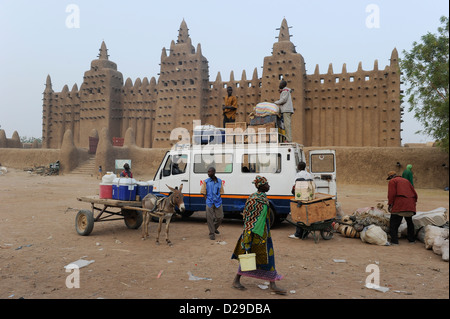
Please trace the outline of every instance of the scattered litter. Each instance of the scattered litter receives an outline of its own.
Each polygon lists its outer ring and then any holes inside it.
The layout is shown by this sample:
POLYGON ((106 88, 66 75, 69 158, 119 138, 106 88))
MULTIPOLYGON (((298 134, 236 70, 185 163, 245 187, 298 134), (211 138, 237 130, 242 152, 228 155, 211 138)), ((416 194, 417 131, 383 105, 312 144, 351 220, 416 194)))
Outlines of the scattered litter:
POLYGON ((7 172, 7 168, 3 166, 0 166, 0 175, 5 175, 7 172))
POLYGON ((173 263, 173 261, 171 260, 166 261, 169 263, 173 263))
POLYGON ((113 248, 112 250, 116 251, 129 252, 130 252, 130 250, 124 249, 117 249, 113 248))
POLYGON ((119 282, 122 284, 129 287, 131 286, 123 282, 119 282))
POLYGON ((201 277, 194 276, 190 271, 186 273, 189 275, 189 280, 195 281, 202 280, 212 280, 211 278, 201 277))
POLYGON ((161 276, 163 272, 163 270, 160 270, 160 271, 157 276, 156 278, 159 279, 161 276))
POLYGON ((225 245, 228 243, 224 241, 217 241, 216 244, 225 245))
POLYGON ((23 248, 24 247, 30 247, 33 245, 31 244, 27 244, 29 245, 20 246, 14 250, 19 250, 23 248))
POLYGON ((267 285, 258 285, 259 288, 263 290, 267 289, 270 287, 267 285))
POLYGON ((334 259, 332 260, 336 263, 346 263, 346 260, 342 259, 334 259))
POLYGON ((408 295, 412 295, 412 293, 410 292, 398 290, 393 290, 393 292, 398 293, 402 293, 408 295))
POLYGON ((92 263, 96 261, 94 260, 88 260, 80 259, 76 261, 69 264, 63 267, 67 269, 81 268, 87 266, 92 263))
POLYGON ((389 291, 389 288, 385 287, 382 287, 378 285, 372 284, 374 283, 366 283, 365 286, 366 288, 371 289, 385 293, 385 292, 389 291))
POLYGON ((117 244, 121 244, 122 242, 120 240, 116 239, 115 242, 117 244))
POLYGON ((289 291, 291 294, 295 294, 296 292, 296 290, 291 290, 289 291))
POLYGON ((14 297, 14 294, 13 294, 9 296, 7 297, 10 298, 14 297))

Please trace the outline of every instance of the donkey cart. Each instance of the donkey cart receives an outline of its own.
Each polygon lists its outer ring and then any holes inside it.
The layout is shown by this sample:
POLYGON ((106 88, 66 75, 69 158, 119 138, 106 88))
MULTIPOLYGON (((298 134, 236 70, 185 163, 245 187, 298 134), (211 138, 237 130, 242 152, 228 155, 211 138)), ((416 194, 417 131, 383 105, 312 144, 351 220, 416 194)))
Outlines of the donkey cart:
POLYGON ((303 201, 291 200, 291 212, 289 216, 286 220, 295 226, 300 228, 300 238, 305 239, 312 232, 315 243, 319 242, 315 232, 319 230, 321 237, 325 240, 330 240, 333 236, 333 230, 332 223, 334 222, 336 215, 336 202, 332 195, 316 193, 315 199, 308 201, 303 201))
POLYGON ((151 212, 147 209, 141 207, 142 203, 141 201, 126 201, 111 199, 102 199, 97 196, 86 196, 77 198, 80 202, 87 202, 91 204, 91 210, 79 210, 75 219, 75 227, 78 234, 83 236, 87 236, 92 232, 95 222, 99 222, 117 220, 124 220, 126 226, 130 229, 138 229, 141 225, 143 221, 143 216, 142 212, 146 211, 155 216, 160 216, 155 212, 151 212), (96 211, 98 212, 97 216, 94 216, 96 211))

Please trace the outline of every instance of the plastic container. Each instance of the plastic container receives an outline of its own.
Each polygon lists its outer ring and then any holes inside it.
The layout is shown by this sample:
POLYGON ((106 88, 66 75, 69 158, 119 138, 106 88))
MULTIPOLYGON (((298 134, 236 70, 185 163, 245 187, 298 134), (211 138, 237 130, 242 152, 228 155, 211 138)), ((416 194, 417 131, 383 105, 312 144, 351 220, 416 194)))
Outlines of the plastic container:
POLYGON ((306 201, 310 201, 314 199, 315 197, 315 185, 314 181, 308 181, 304 180, 306 181, 296 181, 295 184, 295 200, 306 201))
POLYGON ((151 185, 147 182, 137 182, 137 195, 138 195, 140 200, 142 200, 147 194, 152 192, 153 186, 151 185))
POLYGON ((242 254, 237 257, 239 257, 240 267, 241 271, 249 271, 256 270, 256 254, 254 253, 245 253, 247 254, 242 254))
POLYGON ((100 183, 100 187, 99 198, 104 199, 112 199, 112 188, 114 179, 116 178, 113 172, 107 172, 102 178, 102 182, 100 183))
POLYGON ((100 183, 100 187, 99 198, 104 199, 111 199, 113 198, 112 193, 112 189, 113 185, 110 183, 100 183))
POLYGON ((130 201, 135 201, 136 199, 136 195, 137 187, 136 180, 131 178, 115 178, 112 185, 112 198, 117 200, 130 201))
POLYGON ((116 180, 116 175, 112 172, 107 172, 102 178, 102 183, 107 184, 111 184, 111 186, 114 181, 115 178, 116 180))

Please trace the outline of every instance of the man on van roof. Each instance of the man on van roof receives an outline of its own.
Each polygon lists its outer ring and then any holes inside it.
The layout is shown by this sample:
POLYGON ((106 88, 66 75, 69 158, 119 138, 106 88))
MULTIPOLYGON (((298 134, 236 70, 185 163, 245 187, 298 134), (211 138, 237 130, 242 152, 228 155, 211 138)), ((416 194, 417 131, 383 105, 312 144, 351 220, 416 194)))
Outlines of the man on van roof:
POLYGON ((209 236, 211 240, 215 240, 215 234, 220 234, 218 229, 222 222, 224 215, 223 211, 221 194, 225 193, 222 184, 222 180, 215 176, 216 171, 214 167, 210 167, 208 170, 208 179, 204 180, 201 187, 201 192, 206 200, 206 213, 207 223, 209 231, 209 236))

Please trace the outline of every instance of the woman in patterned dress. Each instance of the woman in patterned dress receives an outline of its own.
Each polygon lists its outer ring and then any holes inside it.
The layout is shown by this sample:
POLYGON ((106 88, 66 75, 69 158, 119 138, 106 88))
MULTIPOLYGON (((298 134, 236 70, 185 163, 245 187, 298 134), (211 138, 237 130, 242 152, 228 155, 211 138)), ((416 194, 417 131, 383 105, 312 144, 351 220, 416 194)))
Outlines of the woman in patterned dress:
POLYGON ((240 282, 241 276, 251 277, 266 280, 270 282, 270 289, 277 294, 286 294, 286 291, 276 286, 275 281, 280 280, 284 277, 276 272, 275 265, 274 253, 270 229, 270 222, 269 218, 270 214, 270 207, 266 192, 269 191, 270 187, 266 178, 258 175, 253 182, 258 191, 250 195, 246 202, 245 207, 243 212, 244 228, 243 232, 237 242, 235 249, 231 258, 238 259, 238 255, 248 253, 256 253, 256 263, 257 269, 250 271, 242 271, 240 266, 233 282, 232 287, 242 290, 246 289, 240 282))

